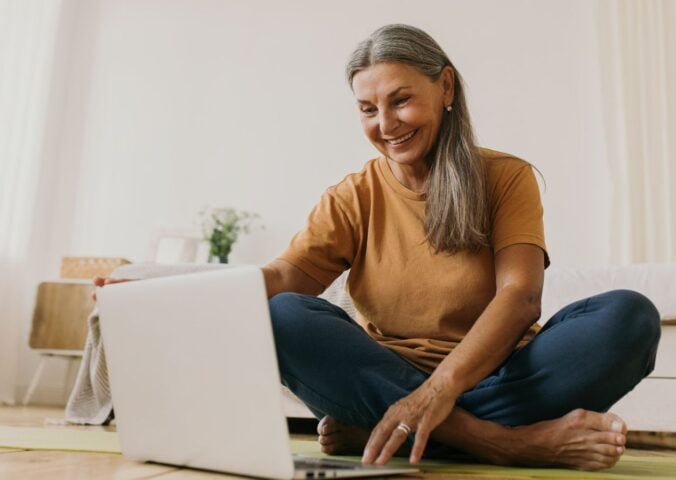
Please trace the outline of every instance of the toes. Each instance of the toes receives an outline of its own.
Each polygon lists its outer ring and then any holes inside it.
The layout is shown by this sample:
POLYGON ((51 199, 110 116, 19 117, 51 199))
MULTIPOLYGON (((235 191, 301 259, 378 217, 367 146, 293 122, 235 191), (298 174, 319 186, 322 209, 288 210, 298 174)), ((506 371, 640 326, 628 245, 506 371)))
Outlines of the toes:
MULTIPOLYGON (((620 427, 619 432, 626 436, 628 431, 628 428, 624 420, 617 415, 609 412, 605 415, 609 415, 612 419, 613 417, 613 423, 616 423, 620 425, 620 427)), ((610 428, 614 431, 618 431, 618 430, 614 428, 610 428)))
POLYGON ((620 446, 611 445, 605 444, 598 444, 593 447, 593 450, 598 453, 607 457, 620 457, 624 452, 624 447, 620 446))
POLYGON ((601 413, 580 409, 576 409, 569 413, 566 418, 571 426, 576 429, 591 429, 606 432, 615 432, 621 435, 626 435, 627 427, 624 421, 618 416, 612 413, 601 413))
POLYGON ((602 418, 602 423, 606 430, 607 430, 619 433, 626 436, 628 429, 626 424, 622 418, 615 414, 610 412, 599 414, 602 418))
POLYGON ((579 435, 576 447, 577 452, 588 452, 598 454, 609 457, 619 457, 624 453, 626 440, 624 436, 620 433, 606 432, 590 432, 588 431, 579 435))
POLYGON ((582 470, 588 470, 592 471, 605 469, 613 467, 619 460, 620 456, 612 456, 604 455, 600 453, 591 453, 587 455, 586 454, 584 460, 580 461, 575 468, 582 470))
POLYGON ((334 445, 332 444, 328 444, 330 445, 321 445, 321 452, 328 455, 335 455, 339 453, 338 448, 334 445))
POLYGON ((317 428, 317 433, 320 435, 327 435, 333 433, 337 430, 338 422, 333 418, 329 416, 325 416, 319 421, 317 428))
POLYGON ((578 470, 589 471, 597 471, 607 469, 612 467, 616 463, 611 463, 600 461, 589 461, 585 462, 578 467, 573 467, 578 470))
POLYGON ((595 445, 607 445, 615 447, 619 446, 621 447, 625 445, 626 441, 626 437, 620 433, 606 432, 593 432, 595 433, 590 433, 586 436, 586 440, 588 444, 595 445))
POLYGON ((610 468, 614 466, 619 460, 620 459, 620 455, 615 454, 613 455, 600 455, 598 458, 598 462, 603 466, 600 468, 610 468))
POLYGON ((317 429, 317 434, 320 435, 322 434, 323 425, 328 417, 326 416, 325 416, 318 422, 317 429))
POLYGON ((353 446, 350 446, 348 442, 347 444, 341 439, 328 437, 324 436, 319 437, 320 448, 323 453, 330 455, 341 455, 353 453, 359 454, 362 450, 357 449, 353 446))
POLYGON ((579 468, 586 470, 597 470, 610 468, 618 462, 626 449, 622 446, 604 442, 613 439, 604 434, 598 435, 605 435, 605 439, 596 443, 590 440, 591 444, 581 455, 583 459, 578 464, 579 468))

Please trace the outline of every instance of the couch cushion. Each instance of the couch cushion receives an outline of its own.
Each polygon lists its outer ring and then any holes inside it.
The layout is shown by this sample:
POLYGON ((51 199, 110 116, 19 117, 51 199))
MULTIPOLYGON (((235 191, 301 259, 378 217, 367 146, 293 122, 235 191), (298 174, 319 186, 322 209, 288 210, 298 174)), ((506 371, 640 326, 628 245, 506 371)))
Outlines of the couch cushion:
POLYGON ((619 289, 629 289, 637 291, 647 296, 655 304, 663 319, 676 318, 676 264, 635 264, 637 265, 576 268, 551 267, 546 271, 542 303, 542 314, 540 323, 544 323, 561 308, 575 301, 610 290, 619 289))

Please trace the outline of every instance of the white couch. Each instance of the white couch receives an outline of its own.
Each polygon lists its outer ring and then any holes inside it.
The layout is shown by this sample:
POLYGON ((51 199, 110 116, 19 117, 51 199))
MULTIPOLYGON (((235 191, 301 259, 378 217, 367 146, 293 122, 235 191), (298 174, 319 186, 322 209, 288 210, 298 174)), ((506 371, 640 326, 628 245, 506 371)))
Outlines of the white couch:
MULTIPOLYGON (((623 267, 571 268, 550 267, 546 272, 542 304, 542 315, 540 323, 544 323, 562 307, 582 298, 613 289, 631 289, 643 293, 655 303, 663 319, 662 334, 654 372, 610 410, 624 418, 632 431, 676 432, 676 265, 651 265, 643 264, 623 267)), ((354 308, 344 289, 345 273, 321 296, 344 308, 348 313, 354 316, 354 308)), ((290 393, 285 391, 287 415, 293 417, 313 417, 308 409, 290 393)))

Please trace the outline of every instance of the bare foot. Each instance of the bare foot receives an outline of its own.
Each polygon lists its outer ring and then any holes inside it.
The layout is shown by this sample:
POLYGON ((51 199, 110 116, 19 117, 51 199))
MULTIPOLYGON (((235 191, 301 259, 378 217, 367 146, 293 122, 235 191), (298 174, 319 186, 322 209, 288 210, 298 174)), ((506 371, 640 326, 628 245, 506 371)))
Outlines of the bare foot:
POLYGON ((577 409, 558 419, 540 422, 532 425, 511 428, 500 453, 484 455, 484 459, 499 464, 511 464, 529 466, 560 466, 582 470, 597 470, 609 468, 616 464, 625 450, 627 426, 617 415, 610 413, 600 413, 577 409))
MULTIPOLYGON (((317 429, 319 436, 318 440, 321 446, 321 452, 331 455, 362 455, 363 451, 370 436, 370 431, 345 423, 339 421, 326 415, 319 423, 317 429)), ((410 451, 409 447, 403 446, 396 455, 408 455, 410 451)))

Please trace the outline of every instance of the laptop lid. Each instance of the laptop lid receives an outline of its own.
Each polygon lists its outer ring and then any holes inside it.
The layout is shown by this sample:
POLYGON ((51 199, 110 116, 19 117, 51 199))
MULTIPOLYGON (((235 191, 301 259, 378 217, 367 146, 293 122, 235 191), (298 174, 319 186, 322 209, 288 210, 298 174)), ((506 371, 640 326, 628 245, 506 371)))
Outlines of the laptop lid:
POLYGON ((239 267, 214 271, 109 285, 97 291, 99 314, 120 443, 123 454, 137 459, 270 478, 292 478, 294 470, 286 421, 283 413, 279 377, 263 275, 258 267, 239 267))

